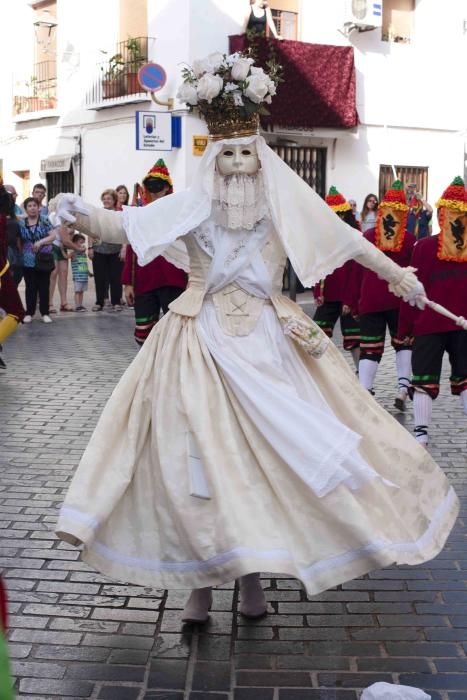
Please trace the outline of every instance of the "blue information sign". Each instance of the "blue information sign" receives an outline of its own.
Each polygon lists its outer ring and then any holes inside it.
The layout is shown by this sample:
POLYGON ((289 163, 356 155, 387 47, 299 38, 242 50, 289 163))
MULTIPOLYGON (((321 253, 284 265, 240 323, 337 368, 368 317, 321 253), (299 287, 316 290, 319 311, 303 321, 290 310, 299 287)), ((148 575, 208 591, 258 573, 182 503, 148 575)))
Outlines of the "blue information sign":
POLYGON ((165 70, 161 65, 154 63, 146 63, 138 71, 138 80, 142 88, 147 91, 154 92, 161 90, 166 85, 167 77, 165 70))

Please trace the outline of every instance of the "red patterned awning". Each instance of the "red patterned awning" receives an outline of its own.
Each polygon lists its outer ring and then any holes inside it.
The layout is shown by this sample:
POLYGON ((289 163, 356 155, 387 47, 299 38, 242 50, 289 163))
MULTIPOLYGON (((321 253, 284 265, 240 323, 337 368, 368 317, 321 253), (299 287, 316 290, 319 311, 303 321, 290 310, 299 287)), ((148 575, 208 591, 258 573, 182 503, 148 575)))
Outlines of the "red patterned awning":
MULTIPOLYGON (((270 117, 262 117, 263 126, 271 125, 292 128, 305 129, 321 127, 345 129, 355 127, 358 123, 358 116, 356 108, 356 82, 353 47, 315 44, 287 40, 281 41, 263 38, 259 38, 254 41, 258 48, 258 64, 264 65, 270 54, 270 46, 273 42, 277 60, 284 68, 284 82, 279 85, 277 94, 269 108, 271 113, 270 117)), ((231 52, 244 50, 247 46, 246 35, 235 35, 229 37, 231 52)))

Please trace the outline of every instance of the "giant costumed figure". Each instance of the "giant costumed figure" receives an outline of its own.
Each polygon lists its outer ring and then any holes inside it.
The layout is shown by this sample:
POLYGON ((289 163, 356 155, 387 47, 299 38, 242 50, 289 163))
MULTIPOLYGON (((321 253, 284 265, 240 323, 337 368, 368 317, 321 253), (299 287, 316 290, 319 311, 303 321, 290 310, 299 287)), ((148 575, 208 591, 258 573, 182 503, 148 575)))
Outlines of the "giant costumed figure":
POLYGON ((211 601, 211 587, 239 577, 242 613, 253 618, 266 612, 258 571, 265 570, 298 577, 310 595, 394 562, 418 564, 439 554, 459 512, 456 494, 429 454, 363 388, 329 339, 292 301, 282 295, 282 276, 287 255, 303 284, 310 287, 353 257, 388 281, 394 293, 414 303, 424 291, 411 269, 402 269, 337 216, 258 136, 256 110, 275 93, 275 82, 246 56, 216 54, 187 72, 180 96, 197 105, 207 120, 211 138, 192 187, 141 208, 125 207, 123 213, 94 208, 73 195, 59 195, 53 204, 58 217, 74 221, 75 228, 113 242, 130 242, 143 266, 159 254, 190 273, 188 287, 154 329, 116 387, 99 420, 70 487, 57 523, 58 536, 73 544, 84 543, 83 560, 110 577, 156 587, 193 589, 183 615, 184 621, 206 621, 211 601))

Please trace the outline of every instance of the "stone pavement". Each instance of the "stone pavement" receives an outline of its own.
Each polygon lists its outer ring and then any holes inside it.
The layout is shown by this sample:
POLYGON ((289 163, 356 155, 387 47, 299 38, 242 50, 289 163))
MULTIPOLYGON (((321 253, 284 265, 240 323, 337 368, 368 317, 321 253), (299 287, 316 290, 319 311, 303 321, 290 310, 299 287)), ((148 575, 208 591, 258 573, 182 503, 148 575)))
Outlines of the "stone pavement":
MULTIPOLYGON (((49 326, 36 321, 22 328, 6 343, 7 374, 0 377, 0 538, 0 560, 10 597, 10 648, 19 699, 92 698, 106 700, 357 700, 359 690, 379 680, 412 685, 425 689, 434 700, 467 700, 467 530, 461 518, 440 557, 422 566, 384 569, 308 599, 295 579, 264 575, 263 582, 271 608, 267 619, 249 623, 236 614, 238 590, 229 584, 215 591, 213 612, 208 626, 181 629, 180 616, 186 592, 149 589, 113 582, 95 573, 79 561, 79 551, 55 539, 53 528, 59 504, 108 395, 135 353, 130 310, 117 314, 64 314, 49 326)), ((432 452, 455 484, 465 504, 467 420, 445 386, 435 409, 432 452)), ((390 409, 395 374, 389 352, 378 379, 377 396, 390 409)), ((411 416, 403 417, 410 429, 411 416)))

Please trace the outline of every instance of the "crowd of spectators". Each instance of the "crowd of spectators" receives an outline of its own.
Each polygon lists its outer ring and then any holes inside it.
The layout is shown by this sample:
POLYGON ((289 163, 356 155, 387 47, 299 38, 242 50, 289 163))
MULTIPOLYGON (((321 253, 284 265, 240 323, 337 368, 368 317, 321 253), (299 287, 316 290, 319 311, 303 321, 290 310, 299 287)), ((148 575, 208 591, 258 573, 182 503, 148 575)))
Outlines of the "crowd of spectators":
MULTIPOLYGON (((23 282, 19 290, 24 292, 25 313, 24 323, 31 323, 38 307, 43 322, 51 324, 53 314, 87 311, 84 301, 84 293, 88 290, 89 278, 93 278, 95 287, 95 303, 91 306, 92 311, 120 312, 125 304, 123 297, 121 278, 126 246, 103 243, 97 245, 82 234, 63 235, 62 227, 53 225, 49 219, 47 206, 45 202, 47 191, 42 182, 33 186, 31 195, 25 199, 21 206, 17 202, 18 196, 15 188, 10 185, 4 186, 15 204, 7 223, 8 255, 11 273, 17 287, 23 282), (72 276, 74 292, 74 304, 68 302, 70 267, 72 276), (59 303, 54 305, 58 289, 59 303)), ((126 185, 120 185, 115 189, 105 189, 101 196, 103 208, 119 210, 129 203, 129 193, 126 185)))

